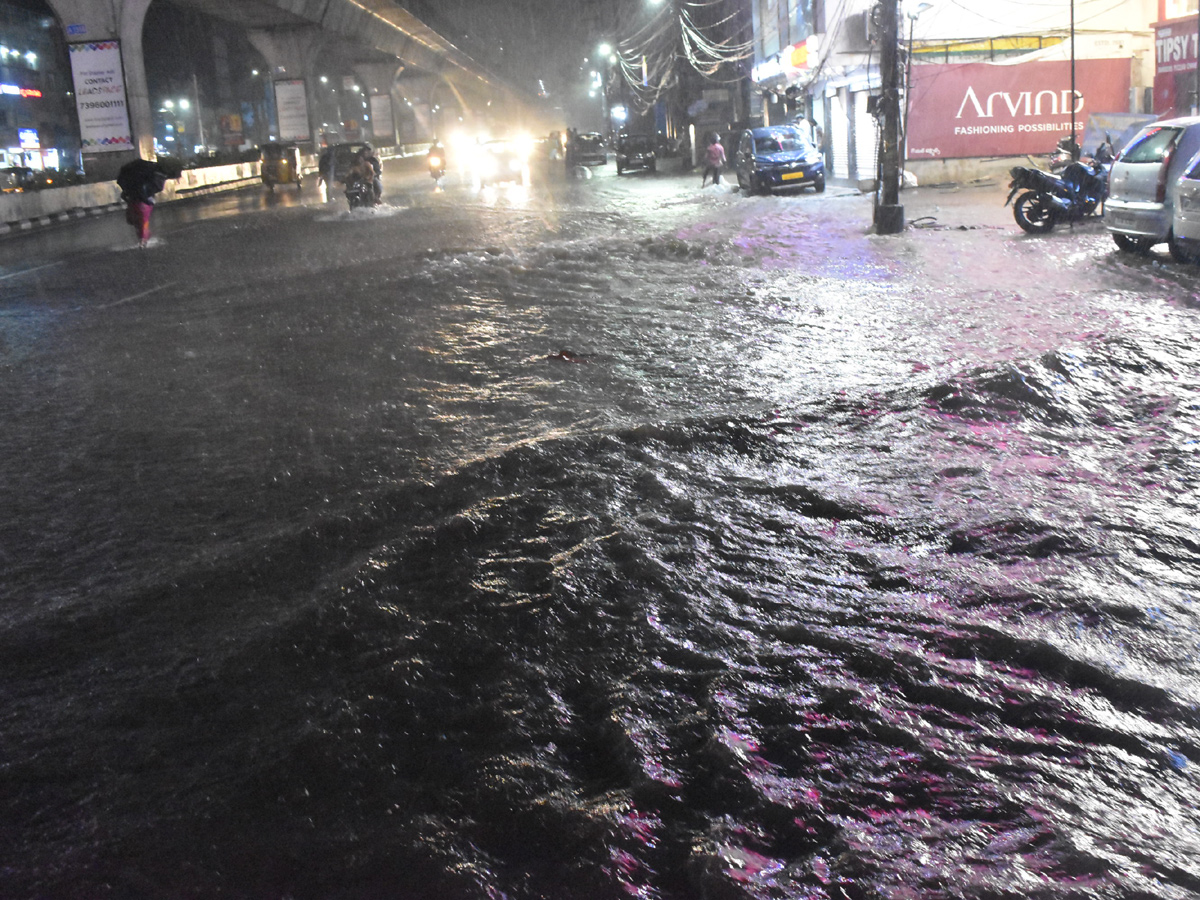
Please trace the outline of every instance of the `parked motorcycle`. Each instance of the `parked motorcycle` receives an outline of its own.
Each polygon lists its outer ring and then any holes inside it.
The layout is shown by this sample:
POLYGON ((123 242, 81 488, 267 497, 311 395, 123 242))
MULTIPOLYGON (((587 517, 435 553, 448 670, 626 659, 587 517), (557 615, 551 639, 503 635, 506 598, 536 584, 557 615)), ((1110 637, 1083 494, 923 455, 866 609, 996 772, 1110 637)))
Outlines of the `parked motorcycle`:
POLYGON ((1012 203, 1015 222, 1025 231, 1032 234, 1048 233, 1058 224, 1075 222, 1093 214, 1102 215, 1104 202, 1108 193, 1108 169, 1111 164, 1104 164, 1094 159, 1088 163, 1071 162, 1057 175, 1036 168, 1014 167, 1010 172, 1012 179, 1005 207, 1012 203))
POLYGON ((348 201, 350 210, 354 210, 358 208, 368 208, 374 206, 376 202, 373 184, 365 179, 353 178, 346 183, 345 194, 348 201))

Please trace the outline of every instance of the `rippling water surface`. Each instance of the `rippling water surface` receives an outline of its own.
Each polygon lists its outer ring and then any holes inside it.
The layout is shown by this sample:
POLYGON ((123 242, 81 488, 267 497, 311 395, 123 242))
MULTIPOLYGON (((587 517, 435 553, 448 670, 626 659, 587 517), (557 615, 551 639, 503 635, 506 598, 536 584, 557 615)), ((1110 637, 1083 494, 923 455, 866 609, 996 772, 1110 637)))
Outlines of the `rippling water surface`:
POLYGON ((1200 896, 1200 611, 1200 359, 1194 274, 1158 259, 1121 258, 1097 229, 1031 242, 1014 229, 914 230, 890 240, 862 234, 870 212, 857 197, 737 198, 668 179, 607 180, 521 195, 411 196, 393 216, 365 222, 300 208, 178 226, 157 254, 84 252, 6 283, 0 307, 0 509, 2 725, 0 894, 12 897, 599 898, 1192 898, 1200 896))

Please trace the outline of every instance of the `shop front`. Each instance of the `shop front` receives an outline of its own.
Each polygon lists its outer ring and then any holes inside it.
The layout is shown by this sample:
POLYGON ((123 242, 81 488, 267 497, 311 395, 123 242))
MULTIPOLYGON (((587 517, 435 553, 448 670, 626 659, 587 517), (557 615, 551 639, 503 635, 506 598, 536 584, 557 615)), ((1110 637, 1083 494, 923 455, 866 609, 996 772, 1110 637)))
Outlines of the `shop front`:
POLYGON ((1188 18, 1158 23, 1155 27, 1155 68, 1153 112, 1162 115, 1184 115, 1193 114, 1197 105, 1197 46, 1199 37, 1197 19, 1194 15, 1188 18))

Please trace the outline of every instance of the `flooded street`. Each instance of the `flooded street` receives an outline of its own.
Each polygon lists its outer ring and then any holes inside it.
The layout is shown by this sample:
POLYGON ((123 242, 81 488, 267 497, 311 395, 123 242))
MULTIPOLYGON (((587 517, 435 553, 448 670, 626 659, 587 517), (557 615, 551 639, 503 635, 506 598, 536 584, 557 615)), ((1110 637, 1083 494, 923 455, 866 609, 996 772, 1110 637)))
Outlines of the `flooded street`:
POLYGON ((1030 239, 1001 207, 1005 190, 905 195, 912 228, 894 238, 869 235, 870 200, 832 184, 826 194, 751 198, 671 173, 571 181, 539 173, 531 187, 433 189, 429 177, 400 161, 388 163, 383 210, 347 214, 344 201, 255 192, 159 208, 154 225, 163 245, 139 252, 119 214, 0 242, 0 734, 0 897, 395 898, 402 900, 845 900, 1200 897, 1200 269, 1118 253, 1098 222, 1030 239))

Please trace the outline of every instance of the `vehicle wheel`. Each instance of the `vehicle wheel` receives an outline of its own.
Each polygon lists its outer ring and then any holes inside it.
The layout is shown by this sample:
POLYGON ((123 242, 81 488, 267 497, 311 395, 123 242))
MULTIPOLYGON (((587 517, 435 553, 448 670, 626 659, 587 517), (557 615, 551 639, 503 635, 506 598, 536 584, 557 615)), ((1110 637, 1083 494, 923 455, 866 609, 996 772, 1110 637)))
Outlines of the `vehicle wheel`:
POLYGON ((1052 208, 1044 201, 1041 195, 1034 191, 1027 191, 1019 196, 1013 206, 1015 222, 1025 231, 1032 234, 1043 234, 1052 230, 1054 226, 1054 216, 1052 208))
POLYGON ((816 178, 813 185, 815 193, 821 193, 825 191, 826 183, 824 175, 821 175, 816 178))
POLYGON ((1196 261, 1196 257, 1194 253, 1186 248, 1181 242, 1177 240, 1172 232, 1168 236, 1167 242, 1169 254, 1174 261, 1180 263, 1191 263, 1196 261))
POLYGON ((1118 233, 1113 233, 1113 239, 1116 245, 1120 250, 1133 253, 1142 254, 1147 253, 1152 245, 1151 239, 1141 238, 1134 238, 1124 234, 1118 233))

